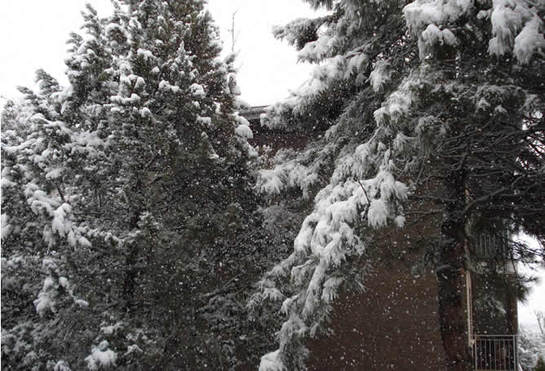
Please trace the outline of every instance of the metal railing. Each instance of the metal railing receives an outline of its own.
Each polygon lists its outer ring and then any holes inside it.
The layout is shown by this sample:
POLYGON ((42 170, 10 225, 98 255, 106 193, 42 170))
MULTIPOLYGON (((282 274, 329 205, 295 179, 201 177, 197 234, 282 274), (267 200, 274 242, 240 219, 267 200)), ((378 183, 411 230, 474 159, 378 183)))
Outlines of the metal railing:
POLYGON ((502 371, 518 371, 518 366, 517 335, 473 335, 473 354, 475 369, 477 371, 485 370, 502 371))

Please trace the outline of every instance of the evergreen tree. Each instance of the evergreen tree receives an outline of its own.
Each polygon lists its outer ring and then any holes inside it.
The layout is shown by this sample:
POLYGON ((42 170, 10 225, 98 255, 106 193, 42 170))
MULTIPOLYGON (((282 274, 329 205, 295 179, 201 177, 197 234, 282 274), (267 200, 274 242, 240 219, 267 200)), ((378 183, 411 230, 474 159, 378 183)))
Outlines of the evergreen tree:
MULTIPOLYGON (((286 319, 279 333, 279 349, 264 356, 260 367, 264 370, 303 368, 306 355, 305 340, 324 327, 339 287, 350 282, 358 258, 366 253, 375 229, 391 225, 402 227, 416 218, 410 208, 425 200, 438 206, 425 212, 441 219, 440 231, 434 244, 435 268, 438 280, 440 327, 449 370, 465 370, 471 368, 463 301, 464 269, 471 269, 473 252, 466 250, 466 243, 474 232, 485 231, 501 235, 523 231, 543 240, 545 213, 543 194, 545 154, 543 110, 545 96, 543 51, 545 47, 542 3, 529 1, 452 1, 418 0, 407 4, 402 1, 312 1, 311 5, 330 9, 329 15, 310 20, 299 20, 275 30, 275 34, 298 47, 300 60, 318 63, 312 77, 300 91, 272 108, 264 123, 272 127, 307 133, 316 138, 302 153, 281 153, 273 168, 261 171, 259 185, 262 191, 275 196, 288 190, 299 190, 302 198, 314 197, 314 209, 303 222, 291 255, 272 269, 260 282, 261 292, 254 298, 281 300, 286 319)), ((520 245, 510 244, 510 257, 526 259, 533 252, 520 245)))
POLYGON ((270 336, 263 334, 263 327, 247 320, 246 302, 248 293, 267 261, 261 260, 261 241, 269 237, 260 231, 261 218, 252 188, 253 176, 247 165, 256 155, 246 140, 250 132, 247 122, 235 113, 235 101, 227 86, 232 68, 221 60, 217 32, 201 1, 168 2, 147 0, 114 4, 114 15, 101 19, 89 5, 83 14, 83 35, 71 34, 67 61, 69 86, 64 88, 42 70, 37 73, 39 92, 23 89, 26 98, 21 105, 7 105, 2 118, 2 245, 2 306, 3 324, 2 358, 7 369, 100 369, 112 367, 123 369, 222 369, 254 365, 270 336))

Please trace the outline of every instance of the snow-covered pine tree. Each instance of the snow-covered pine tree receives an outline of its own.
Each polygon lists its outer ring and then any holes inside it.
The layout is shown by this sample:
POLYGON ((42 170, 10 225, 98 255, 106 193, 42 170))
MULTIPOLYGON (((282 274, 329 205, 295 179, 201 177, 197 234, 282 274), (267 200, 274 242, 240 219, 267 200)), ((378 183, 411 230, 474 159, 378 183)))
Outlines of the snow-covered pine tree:
MULTIPOLYGON (((293 96, 273 107, 264 123, 272 127, 309 133, 316 139, 303 152, 279 155, 274 168, 261 171, 259 184, 262 191, 274 195, 296 188, 304 198, 314 197, 314 209, 306 218, 294 243, 294 253, 274 267, 260 282, 261 290, 254 298, 256 303, 265 298, 283 301, 281 309, 286 318, 279 332, 279 349, 263 356, 261 370, 301 369, 307 354, 305 340, 325 328, 331 305, 340 286, 351 281, 347 276, 354 258, 366 253, 367 238, 375 234, 372 230, 391 225, 403 227, 410 216, 411 201, 425 200, 437 204, 436 217, 441 219, 440 235, 435 246, 441 332, 449 371, 470 369, 466 326, 462 297, 464 281, 461 271, 471 268, 471 254, 465 247, 468 226, 483 224, 486 231, 500 226, 511 232, 524 231, 543 240, 545 213, 542 189, 545 185, 544 130, 545 71, 544 6, 542 2, 519 0, 469 1, 416 0, 408 4, 404 1, 331 1, 309 0, 310 5, 329 8, 331 14, 315 19, 297 21, 275 30, 276 35, 297 46, 301 60, 317 64, 311 79, 293 96)), ((519 246, 514 256, 523 258, 527 250, 519 246)))
POLYGON ((227 84, 232 70, 219 57, 220 47, 216 30, 201 1, 170 2, 148 0, 114 3, 114 15, 101 19, 90 6, 84 11, 83 35, 71 34, 67 65, 68 87, 61 87, 46 73, 38 71, 39 92, 23 89, 26 99, 19 105, 7 105, 2 120, 2 268, 3 362, 9 369, 48 368, 61 370, 116 367, 121 369, 178 368, 187 369, 228 368, 243 364, 255 365, 262 349, 259 326, 245 321, 247 293, 265 265, 259 253, 261 234, 248 163, 254 152, 245 139, 250 131, 245 120, 234 113, 235 102, 227 84))
MULTIPOLYGON (((23 103, 18 105, 12 104, 4 112, 2 119, 3 130, 2 135, 2 246, 2 296, 3 334, 2 355, 6 365, 12 368, 52 367, 62 360, 57 358, 58 353, 87 352, 85 341, 66 344, 55 340, 65 337, 75 322, 79 322, 80 330, 85 330, 88 323, 84 320, 88 303, 74 293, 70 267, 76 257, 90 247, 89 230, 75 212, 74 207, 78 202, 79 195, 75 190, 77 175, 70 161, 94 153, 92 142, 99 143, 100 139, 87 132, 75 132, 62 117, 62 90, 53 78, 43 71, 37 71, 39 90, 36 94, 28 89, 20 89, 25 95, 23 103), (59 326, 58 318, 63 318, 63 325, 59 326)), ((75 331, 77 338, 81 339, 82 331, 75 331)))
POLYGON ((116 60, 114 69, 119 73, 119 91, 112 99, 115 126, 113 130, 117 152, 125 154, 118 173, 123 177, 122 190, 132 214, 125 229, 132 232, 127 238, 124 291, 128 309, 165 327, 163 367, 201 368, 205 365, 222 368, 234 362, 235 345, 231 331, 237 327, 239 332, 243 287, 248 284, 241 275, 253 273, 250 262, 253 258, 245 255, 243 240, 252 221, 251 212, 255 204, 250 185, 252 181, 245 166, 251 151, 245 138, 235 133, 235 125, 245 125, 244 120, 233 114, 233 98, 226 89, 227 69, 219 58, 219 46, 211 20, 200 1, 169 3, 154 1, 143 1, 130 4, 132 11, 128 24, 130 50, 127 55, 116 60), (141 223, 153 223, 155 227, 149 231, 140 227, 141 223), (150 301, 143 306, 134 301, 140 296, 150 301), (146 214, 146 222, 138 218, 146 214))

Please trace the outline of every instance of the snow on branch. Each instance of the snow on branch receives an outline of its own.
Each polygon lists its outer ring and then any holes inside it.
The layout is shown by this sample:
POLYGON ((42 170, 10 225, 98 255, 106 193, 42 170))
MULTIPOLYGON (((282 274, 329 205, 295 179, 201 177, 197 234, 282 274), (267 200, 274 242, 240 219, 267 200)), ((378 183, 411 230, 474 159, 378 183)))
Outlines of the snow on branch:
MULTIPOLYGON (((374 132, 367 141, 347 152, 337 161, 329 182, 314 198, 314 209, 305 219, 295 240, 293 253, 269 272, 260 283, 263 298, 274 292, 275 300, 281 297, 275 285, 280 280, 288 278, 295 289, 294 294, 287 296, 282 305, 282 311, 288 316, 279 333, 280 348, 262 359, 261 369, 266 370, 282 367, 286 349, 296 346, 300 355, 305 353, 304 345, 296 339, 312 336, 328 317, 331 309, 331 303, 343 281, 337 273, 349 257, 362 255, 367 247, 355 229, 363 222, 373 229, 380 228, 393 223, 399 227, 403 226, 405 218, 398 205, 407 199, 409 187, 397 178, 398 169, 394 161, 406 150, 406 146, 395 142, 404 141, 409 143, 409 137, 399 138, 400 131, 410 128, 416 137, 416 124, 408 124, 409 110, 416 100, 415 87, 421 85, 422 71, 417 70, 404 79, 394 91, 387 96, 377 120, 367 124, 375 127, 374 132)), ((261 174, 261 186, 275 192, 280 192, 288 185, 289 173, 286 169, 297 169, 299 165, 295 158, 261 174)))

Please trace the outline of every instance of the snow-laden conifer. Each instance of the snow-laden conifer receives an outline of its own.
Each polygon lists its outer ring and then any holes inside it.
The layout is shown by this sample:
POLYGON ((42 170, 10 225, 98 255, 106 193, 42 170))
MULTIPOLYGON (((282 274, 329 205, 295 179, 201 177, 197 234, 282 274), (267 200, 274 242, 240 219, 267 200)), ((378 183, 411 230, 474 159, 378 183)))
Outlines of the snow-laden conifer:
POLYGON ((2 361, 16 369, 41 368, 60 369, 147 369, 151 367, 192 369, 232 367, 242 364, 255 364, 259 350, 243 356, 247 349, 258 349, 260 343, 252 339, 261 332, 245 320, 245 296, 261 268, 260 255, 247 251, 259 248, 259 238, 267 238, 248 227, 259 225, 248 162, 255 153, 247 141, 252 133, 248 123, 235 112, 232 61, 222 61, 217 31, 201 1, 169 2, 146 0, 115 2, 113 15, 101 19, 90 5, 84 10, 82 33, 70 35, 66 64, 69 84, 64 88, 42 70, 37 73, 39 91, 23 89, 24 101, 7 105, 2 118, 2 306, 3 328, 2 361))
POLYGON ((463 332, 465 318, 459 301, 449 299, 461 292, 458 270, 469 267, 471 258, 463 248, 466 228, 486 220, 487 228, 507 228, 511 233, 522 229, 540 238, 544 236, 543 214, 542 194, 537 187, 543 187, 543 119, 544 85, 535 81, 543 81, 543 5, 525 0, 488 2, 419 0, 408 3, 398 1, 309 1, 314 7, 325 6, 331 14, 312 20, 298 20, 274 32, 300 49, 300 59, 317 64, 310 80, 290 97, 272 107, 262 123, 274 128, 305 133, 316 138, 300 153, 280 152, 271 168, 262 170, 258 185, 262 192, 276 196, 288 189, 299 190, 304 198, 313 197, 313 209, 302 224, 291 255, 271 269, 260 282, 260 290, 251 303, 259 303, 264 298, 281 301, 285 320, 278 333, 279 349, 262 357, 261 370, 303 368, 307 352, 304 341, 326 327, 335 294, 344 283, 355 258, 366 253, 366 240, 375 234, 372 230, 391 225, 403 228, 410 213, 408 201, 423 195, 438 201, 442 240, 436 248, 441 332, 449 368, 470 367, 463 332))

